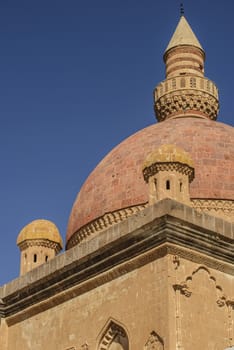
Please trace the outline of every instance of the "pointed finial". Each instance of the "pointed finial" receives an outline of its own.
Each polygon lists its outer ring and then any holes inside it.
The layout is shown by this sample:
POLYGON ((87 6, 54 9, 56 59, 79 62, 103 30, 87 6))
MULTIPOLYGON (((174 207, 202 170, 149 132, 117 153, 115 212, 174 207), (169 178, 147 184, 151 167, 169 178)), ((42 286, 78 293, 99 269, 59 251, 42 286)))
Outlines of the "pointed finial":
POLYGON ((180 15, 183 16, 184 14, 184 7, 183 3, 180 3, 180 15))

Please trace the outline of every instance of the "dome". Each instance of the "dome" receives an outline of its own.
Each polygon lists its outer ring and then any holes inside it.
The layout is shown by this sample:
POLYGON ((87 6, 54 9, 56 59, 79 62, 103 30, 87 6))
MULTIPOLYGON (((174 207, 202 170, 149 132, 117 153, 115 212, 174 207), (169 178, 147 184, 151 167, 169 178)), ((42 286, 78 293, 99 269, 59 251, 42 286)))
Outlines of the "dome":
POLYGON ((33 221, 24 227, 20 232, 17 238, 17 245, 19 245, 23 242, 27 240, 46 240, 59 244, 62 249, 63 245, 63 244, 61 236, 58 229, 54 223, 50 221, 42 219, 38 219, 33 221))
MULTIPOLYGON (((184 16, 182 16, 163 57, 166 68, 166 79, 158 84, 154 90, 154 109, 158 123, 150 126, 132 135, 112 150, 100 163, 90 175, 82 187, 75 201, 69 219, 67 231, 67 250, 82 241, 89 239, 99 232, 123 220, 153 203, 148 197, 158 200, 162 197, 154 196, 155 192, 168 196, 168 192, 163 191, 166 183, 166 190, 171 190, 171 194, 179 200, 175 184, 172 191, 169 179, 164 182, 148 183, 147 174, 151 169, 155 170, 151 161, 174 162, 187 166, 190 174, 189 183, 186 183, 187 195, 185 203, 200 211, 207 211, 214 215, 223 216, 228 220, 234 220, 234 128, 215 121, 219 110, 218 90, 215 84, 204 76, 205 53, 184 16)), ((173 168, 172 163, 168 165, 169 172, 173 168)), ((179 192, 183 193, 184 185, 179 192)), ((164 171, 163 167, 159 167, 160 171, 164 171)))
MULTIPOLYGON (((73 245, 72 239, 77 232, 92 222, 95 230, 95 225, 101 225, 105 226, 105 222, 97 222, 98 218, 102 218, 111 213, 114 221, 118 220, 117 216, 125 215, 125 210, 133 210, 137 207, 147 205, 148 199, 148 190, 142 174, 144 163, 148 156, 163 144, 170 144, 180 148, 189 153, 195 169, 195 177, 190 186, 190 199, 198 199, 234 201, 234 180, 233 176, 234 162, 234 128, 230 126, 204 118, 187 117, 171 119, 152 125, 132 135, 112 150, 100 163, 90 175, 82 187, 74 203, 69 219, 67 231, 67 248, 73 245)), ((108 215, 107 220, 111 220, 108 215)))

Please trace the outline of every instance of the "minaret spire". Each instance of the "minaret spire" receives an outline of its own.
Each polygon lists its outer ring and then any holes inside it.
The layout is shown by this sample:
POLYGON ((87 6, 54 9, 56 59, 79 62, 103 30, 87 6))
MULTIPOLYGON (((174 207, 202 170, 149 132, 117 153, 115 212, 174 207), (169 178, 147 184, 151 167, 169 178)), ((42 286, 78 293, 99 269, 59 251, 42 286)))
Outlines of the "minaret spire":
POLYGON ((154 92, 155 103, 154 107, 157 119, 160 121, 171 118, 186 117, 198 117, 211 119, 215 120, 217 116, 219 108, 218 93, 216 85, 211 81, 204 77, 204 72, 205 52, 189 24, 184 16, 182 7, 180 19, 173 35, 166 49, 163 57, 166 67, 166 79, 157 86, 154 92))
POLYGON ((184 7, 183 3, 180 3, 180 15, 183 16, 184 16, 184 7))
POLYGON ((171 49, 172 48, 178 46, 186 45, 187 46, 193 46, 198 48, 203 51, 203 55, 205 56, 205 53, 199 41, 193 31, 191 27, 184 16, 181 16, 177 26, 166 49, 165 53, 171 49))

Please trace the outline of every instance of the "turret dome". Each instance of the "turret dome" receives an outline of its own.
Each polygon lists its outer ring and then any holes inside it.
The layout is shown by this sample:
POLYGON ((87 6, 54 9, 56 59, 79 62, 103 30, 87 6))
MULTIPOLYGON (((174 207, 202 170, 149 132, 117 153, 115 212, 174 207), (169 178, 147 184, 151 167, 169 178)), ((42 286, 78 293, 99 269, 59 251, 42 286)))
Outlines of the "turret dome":
POLYGON ((175 146, 176 145, 168 144, 164 144, 148 155, 143 165, 143 169, 150 166, 155 163, 168 163, 175 162, 185 164, 192 168, 194 165, 192 160, 189 154, 180 148, 175 146))
POLYGON ((47 240, 58 244, 62 250, 63 245, 62 238, 60 234, 58 229, 54 223, 48 220, 42 219, 38 219, 33 221, 24 227, 20 232, 17 238, 17 245, 19 245, 28 240, 47 240))
POLYGON ((63 246, 62 238, 60 234, 58 229, 54 223, 50 221, 42 219, 38 219, 33 221, 24 227, 20 232, 17 238, 17 244, 21 252, 21 257, 20 274, 22 275, 41 265, 45 263, 49 260, 55 257, 61 250, 63 246))

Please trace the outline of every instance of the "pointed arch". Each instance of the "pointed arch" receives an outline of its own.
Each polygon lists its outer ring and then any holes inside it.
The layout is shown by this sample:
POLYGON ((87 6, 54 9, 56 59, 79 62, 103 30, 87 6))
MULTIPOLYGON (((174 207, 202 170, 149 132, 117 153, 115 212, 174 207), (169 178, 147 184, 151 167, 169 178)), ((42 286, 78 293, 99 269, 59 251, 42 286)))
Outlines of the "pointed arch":
POLYGON ((152 331, 144 347, 144 350, 163 350, 164 348, 164 343, 162 338, 154 331, 152 331))
POLYGON ((122 325, 121 325, 117 322, 111 319, 112 320, 109 320, 106 327, 105 327, 100 339, 99 344, 97 349, 100 350, 129 350, 129 342, 127 334, 125 330, 122 325))
POLYGON ((216 279, 213 275, 212 276, 210 271, 206 266, 200 265, 190 274, 192 275, 187 276, 185 280, 179 284, 173 286, 175 290, 180 290, 181 293, 187 297, 189 297, 193 294, 191 288, 193 284, 195 275, 199 273, 200 272, 205 272, 207 275, 208 280, 210 280, 215 288, 217 299, 216 301, 217 305, 221 307, 225 305, 226 303, 227 298, 223 291, 223 288, 219 285, 217 283, 216 279))

